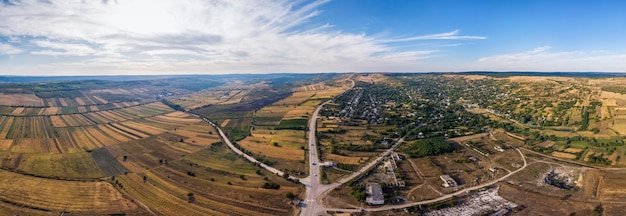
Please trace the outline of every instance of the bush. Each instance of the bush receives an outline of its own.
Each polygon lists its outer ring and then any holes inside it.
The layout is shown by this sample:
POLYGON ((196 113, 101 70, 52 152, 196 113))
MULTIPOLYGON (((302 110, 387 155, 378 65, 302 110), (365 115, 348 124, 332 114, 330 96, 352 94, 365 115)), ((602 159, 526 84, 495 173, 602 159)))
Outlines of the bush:
POLYGON ((411 157, 419 157, 433 155, 438 155, 451 152, 454 150, 452 145, 446 141, 443 137, 437 137, 433 138, 418 140, 409 145, 403 147, 399 150, 407 154, 411 157))

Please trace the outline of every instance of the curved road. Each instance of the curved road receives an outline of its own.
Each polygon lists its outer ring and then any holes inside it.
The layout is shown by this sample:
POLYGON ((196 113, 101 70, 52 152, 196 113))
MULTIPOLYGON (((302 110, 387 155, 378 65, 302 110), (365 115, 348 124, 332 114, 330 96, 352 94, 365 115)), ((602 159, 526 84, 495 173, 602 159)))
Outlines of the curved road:
MULTIPOLYGON (((280 176, 284 176, 284 172, 281 171, 265 164, 261 162, 260 162, 251 156, 244 153, 239 149, 235 147, 222 130, 217 125, 205 118, 203 118, 204 121, 208 123, 216 129, 221 137, 231 150, 250 161, 254 163, 259 164, 259 166, 271 172, 280 176)), ((300 179, 290 176, 289 179, 294 180, 298 180, 300 179)), ((197 117, 198 117, 198 115, 190 113, 191 114, 197 117)))

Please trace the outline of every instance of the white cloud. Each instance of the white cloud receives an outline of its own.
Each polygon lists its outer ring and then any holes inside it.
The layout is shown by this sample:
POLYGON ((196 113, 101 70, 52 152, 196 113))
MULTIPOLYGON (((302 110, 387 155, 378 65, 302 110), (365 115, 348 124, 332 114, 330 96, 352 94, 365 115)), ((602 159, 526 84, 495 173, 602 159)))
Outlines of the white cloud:
POLYGON ((22 50, 15 47, 9 44, 0 43, 0 56, 3 55, 10 55, 19 54, 23 52, 22 50))
MULTIPOLYGON (((309 23, 311 19, 321 13, 317 8, 328 0, 299 1, 281 0, 260 0, 240 1, 220 0, 208 1, 186 0, 123 0, 111 1, 49 0, 47 4, 39 0, 23 0, 11 5, 0 5, 0 36, 19 39, 19 43, 32 55, 48 55, 60 58, 67 56, 82 57, 81 62, 58 63, 36 66, 45 68, 49 71, 72 71, 76 73, 93 70, 102 73, 169 73, 248 72, 305 72, 328 71, 373 71, 414 70, 421 65, 423 60, 446 47, 427 47, 422 50, 403 50, 388 43, 421 40, 452 40, 485 39, 481 36, 462 36, 458 30, 445 33, 395 39, 390 39, 337 31, 329 24, 309 23)), ((45 71, 38 68, 31 71, 45 71)))
POLYGON ((44 41, 39 40, 35 41, 30 41, 34 44, 40 48, 45 50, 32 51, 31 54, 38 55, 64 56, 85 56, 90 55, 95 53, 95 50, 88 46, 84 44, 74 43, 61 43, 49 41, 44 41))
POLYGON ((626 61, 626 53, 598 52, 571 51, 551 52, 551 46, 541 46, 525 52, 498 55, 481 58, 466 67, 472 70, 501 71, 558 71, 567 72, 594 71, 615 72, 626 71, 626 65, 622 63, 626 61))
POLYGON ((383 41, 388 42, 403 42, 421 40, 472 40, 470 39, 477 40, 482 40, 487 39, 487 37, 481 36, 468 36, 458 35, 459 31, 458 29, 453 31, 445 33, 437 34, 426 35, 410 37, 385 40, 383 41))

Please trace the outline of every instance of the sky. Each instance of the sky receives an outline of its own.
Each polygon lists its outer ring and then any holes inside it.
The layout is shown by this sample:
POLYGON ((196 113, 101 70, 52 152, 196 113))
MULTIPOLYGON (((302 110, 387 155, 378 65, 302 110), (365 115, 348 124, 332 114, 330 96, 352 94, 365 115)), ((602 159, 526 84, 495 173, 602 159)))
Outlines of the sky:
POLYGON ((166 0, 0 0, 0 75, 107 75, 186 74, 356 72, 451 72, 474 71, 509 71, 626 72, 626 0, 580 0, 457 0, 166 0))

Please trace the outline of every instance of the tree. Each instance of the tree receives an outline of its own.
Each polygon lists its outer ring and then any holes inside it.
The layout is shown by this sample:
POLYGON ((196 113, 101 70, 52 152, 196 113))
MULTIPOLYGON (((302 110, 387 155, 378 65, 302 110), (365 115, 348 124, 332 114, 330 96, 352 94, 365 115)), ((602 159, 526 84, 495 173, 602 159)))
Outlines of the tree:
POLYGON ((286 196, 288 199, 292 199, 296 197, 295 196, 292 192, 288 192, 287 191, 286 196))
POLYGON ((188 202, 191 203, 195 202, 195 197, 193 193, 189 192, 187 195, 188 199, 188 202))

